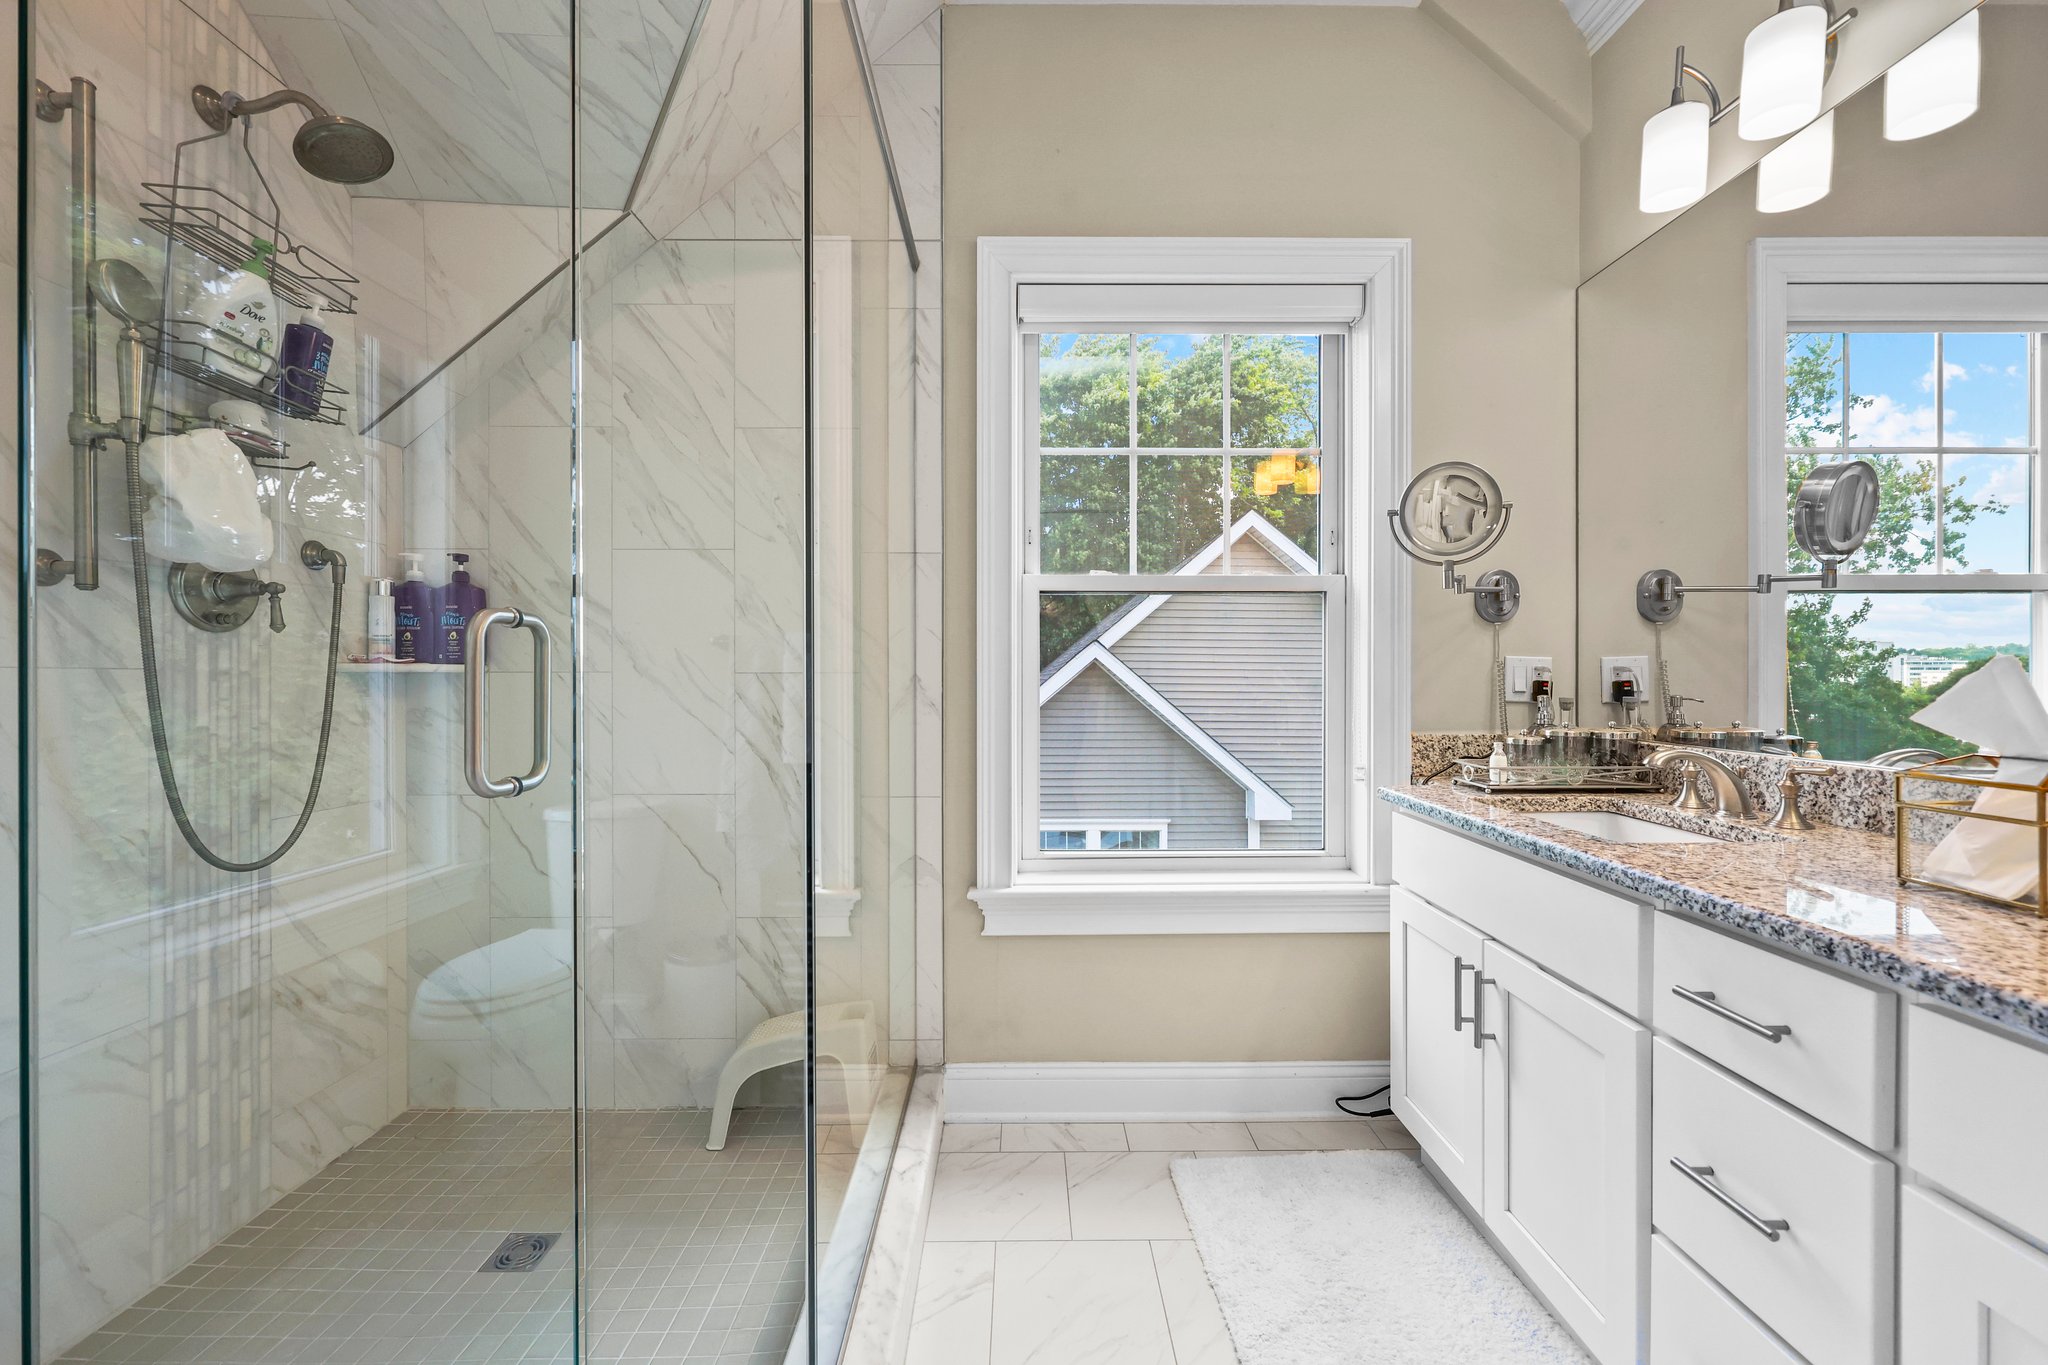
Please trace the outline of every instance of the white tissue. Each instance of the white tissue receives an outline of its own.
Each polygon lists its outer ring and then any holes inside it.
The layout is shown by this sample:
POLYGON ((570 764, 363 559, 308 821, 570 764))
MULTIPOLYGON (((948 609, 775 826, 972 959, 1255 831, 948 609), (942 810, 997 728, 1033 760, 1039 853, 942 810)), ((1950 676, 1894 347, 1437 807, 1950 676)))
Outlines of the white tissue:
MULTIPOLYGON (((2012 656, 1998 655, 1914 716, 1916 722, 2001 756, 1996 781, 2034 786, 2048 779, 2048 714, 2026 670, 2012 656)), ((1966 818, 1930 852, 1922 868, 1926 877, 2006 900, 2034 899, 2039 893, 2038 836, 2030 826, 1966 818)), ((2039 815, 2037 796, 2029 792, 1985 790, 1973 804, 1972 811, 2033 822, 2039 815)))
POLYGON ((275 532, 257 497, 254 471, 241 450, 219 429, 204 428, 179 435, 151 437, 143 443, 141 464, 144 481, 156 495, 157 511, 145 521, 145 546, 150 556, 172 562, 196 562, 220 571, 253 570, 272 558, 275 532))

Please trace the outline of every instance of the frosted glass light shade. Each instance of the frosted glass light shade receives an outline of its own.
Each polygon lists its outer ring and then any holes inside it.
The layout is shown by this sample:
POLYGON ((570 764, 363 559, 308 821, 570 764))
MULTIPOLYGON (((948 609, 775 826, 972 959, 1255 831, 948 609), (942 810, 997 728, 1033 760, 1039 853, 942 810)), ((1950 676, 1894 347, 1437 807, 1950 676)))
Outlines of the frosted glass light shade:
POLYGON ((1830 192, 1834 154, 1834 111, 1830 110, 1808 127, 1766 155, 1758 166, 1757 211, 1776 214, 1804 207, 1824 198, 1830 192))
POLYGON ((1752 29, 1744 44, 1738 124, 1740 136, 1746 140, 1769 140, 1786 135, 1809 124, 1820 112, 1825 74, 1828 19, 1825 7, 1815 4, 1801 4, 1773 15, 1752 29))
POLYGON ((1709 142, 1709 110, 1704 103, 1690 101, 1672 104, 1644 124, 1638 207, 1646 214, 1669 213, 1689 206, 1704 196, 1708 172, 1709 142))
POLYGON ((1978 109, 1981 66, 1979 11, 1972 10, 1891 68, 1886 78, 1884 134, 1889 141, 1918 139, 1949 128, 1971 116, 1978 109))

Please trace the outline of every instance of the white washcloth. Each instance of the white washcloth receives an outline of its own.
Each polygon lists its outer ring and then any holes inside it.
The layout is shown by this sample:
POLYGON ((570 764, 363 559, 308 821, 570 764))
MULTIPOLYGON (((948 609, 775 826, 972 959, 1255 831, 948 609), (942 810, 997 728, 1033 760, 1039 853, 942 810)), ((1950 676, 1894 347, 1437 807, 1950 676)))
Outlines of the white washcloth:
MULTIPOLYGON (((2027 672, 2013 656, 1998 655, 1915 715, 1916 722, 2002 756, 1995 780, 2032 786, 2048 779, 2048 714, 2027 672)), ((1930 878, 2009 901, 2035 898, 2039 893, 2038 840, 2030 826, 1965 819, 1930 852, 1921 870, 1930 878)), ((1975 812, 2032 821, 2039 817, 2037 797, 2027 792, 1985 790, 1972 805, 1975 812)))
POLYGON ((242 451, 219 429, 203 428, 185 434, 151 437, 143 443, 141 467, 144 480, 156 495, 159 510, 145 522, 145 546, 150 555, 170 562, 196 562, 219 571, 253 570, 272 558, 275 532, 257 497, 254 471, 242 451))

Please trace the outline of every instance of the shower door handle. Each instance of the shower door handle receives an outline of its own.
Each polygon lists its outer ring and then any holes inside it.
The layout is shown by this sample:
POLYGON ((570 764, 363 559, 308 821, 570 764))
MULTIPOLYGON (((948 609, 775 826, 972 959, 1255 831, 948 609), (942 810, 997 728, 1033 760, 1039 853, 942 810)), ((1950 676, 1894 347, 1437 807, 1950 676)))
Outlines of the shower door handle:
POLYGON ((551 759, 551 633, 542 619, 515 609, 501 608, 476 613, 468 624, 465 642, 465 768, 468 785, 479 797, 496 798, 521 795, 539 785, 548 775, 551 759), (487 635, 497 624, 528 629, 534 633, 533 712, 533 767, 521 777, 492 778, 488 772, 488 672, 485 659, 487 635))

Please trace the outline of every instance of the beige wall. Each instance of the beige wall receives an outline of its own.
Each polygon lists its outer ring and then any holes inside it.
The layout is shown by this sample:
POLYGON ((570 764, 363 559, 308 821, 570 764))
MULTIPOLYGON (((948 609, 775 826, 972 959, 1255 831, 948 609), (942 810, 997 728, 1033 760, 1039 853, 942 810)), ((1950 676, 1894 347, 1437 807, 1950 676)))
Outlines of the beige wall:
MULTIPOLYGON (((981 235, 1285 235, 1413 238, 1415 245, 1415 461, 1472 458, 1495 470, 1517 505, 1516 524, 1498 561, 1521 575, 1527 601, 1505 640, 1511 652, 1570 656, 1574 605, 1571 556, 1554 529, 1571 525, 1573 288, 1577 277, 1578 146, 1568 132, 1423 11, 1367 7, 950 6, 945 19, 945 430, 947 555, 945 696, 947 1060, 1299 1060, 1385 1057, 1385 939, 1378 935, 1055 939, 987 938, 967 893, 974 874, 975 246, 981 235)), ((1468 727, 1485 719, 1491 638, 1469 606, 1428 582, 1415 592, 1415 721, 1419 729, 1468 727)))
MULTIPOLYGON (((2048 126, 2048 94, 2036 77, 2048 53, 2048 8, 1991 6, 1983 13, 1985 68, 1982 108, 1969 122, 1935 137, 1898 145, 1881 139, 1882 88, 1873 87, 1840 108, 1834 192, 1816 206, 1783 216, 1755 213, 1754 173, 1744 174, 1586 285, 1581 292, 1581 486, 1588 511, 1581 540, 1581 666, 1590 677, 1600 654, 1649 652, 1655 633, 1633 610, 1633 584, 1644 569, 1669 566, 1691 582, 1739 583, 1746 578, 1748 249, 1756 236, 2048 235, 2048 180, 2039 173, 2040 130, 2048 126)), ((1747 701, 1749 597, 1693 598, 1667 636, 1667 653, 1678 689, 1708 699, 1692 716, 1717 723, 1745 714, 1747 701)))
MULTIPOLYGON (((1674 217, 1643 215, 1637 207, 1642 123, 1668 103, 1674 48, 1685 45, 1689 62, 1712 77, 1726 100, 1739 92, 1742 43, 1748 32, 1772 10, 1763 0, 1647 0, 1592 58, 1592 131, 1583 144, 1583 275, 1592 276, 1674 217)), ((1903 56, 1977 4, 1979 0, 1855 0, 1860 15, 1840 36, 1837 64, 1827 86, 1827 101, 1845 100, 1903 56)), ((1742 141, 1733 115, 1714 129, 1709 187, 1721 186, 1753 167, 1772 144, 1742 141)), ((1688 81, 1688 98, 1700 98, 1699 89, 1688 81)))

